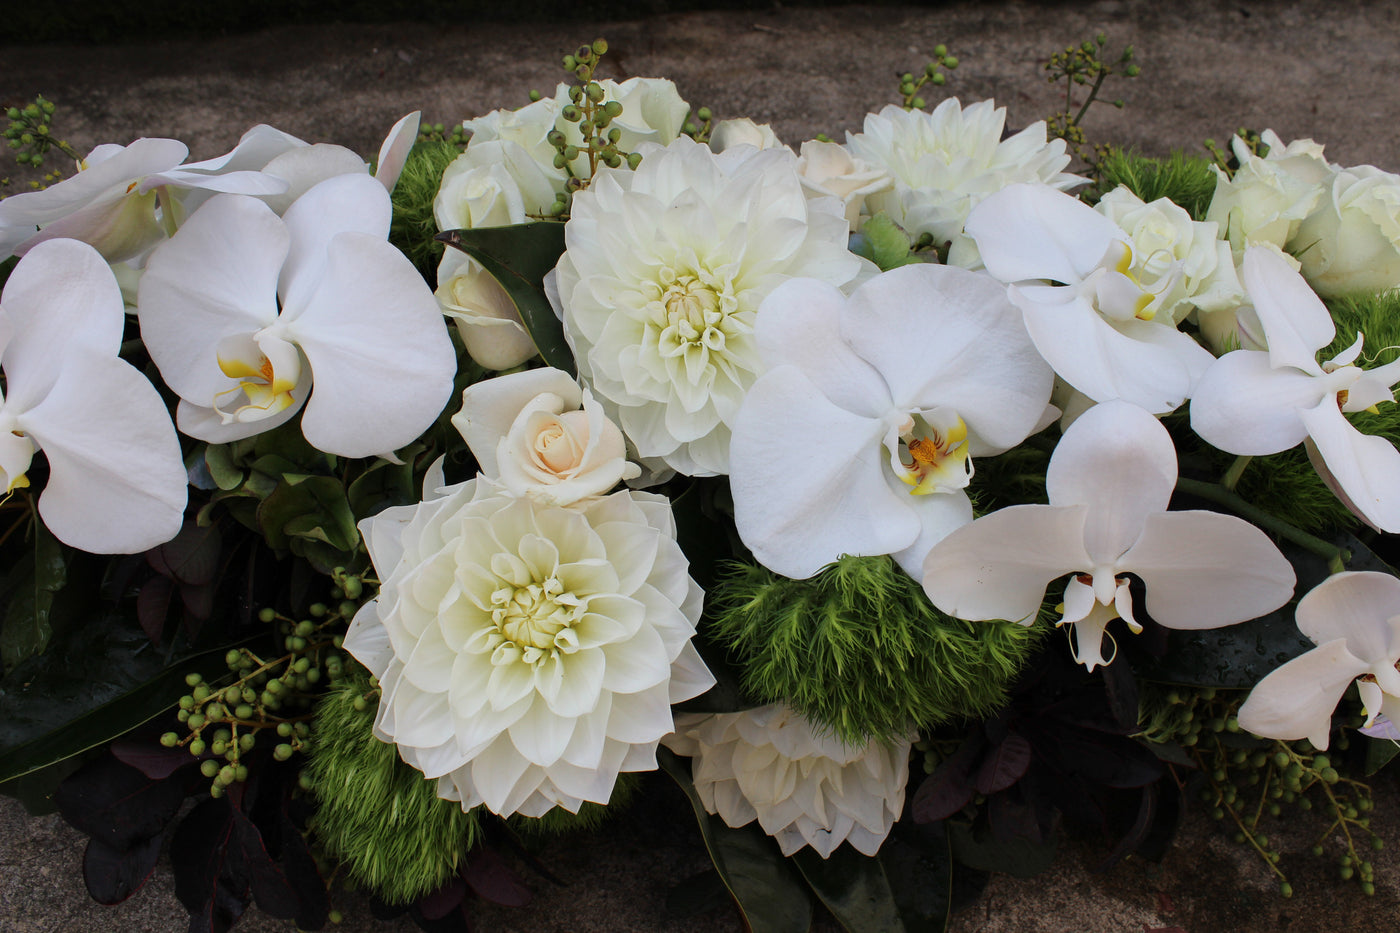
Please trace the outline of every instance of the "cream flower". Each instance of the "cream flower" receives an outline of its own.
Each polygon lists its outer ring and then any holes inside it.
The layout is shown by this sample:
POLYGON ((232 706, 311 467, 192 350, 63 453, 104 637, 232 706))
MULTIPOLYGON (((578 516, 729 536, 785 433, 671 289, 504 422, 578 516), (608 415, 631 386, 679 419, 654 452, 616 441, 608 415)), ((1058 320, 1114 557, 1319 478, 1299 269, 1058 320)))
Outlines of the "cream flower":
POLYGON ((721 121, 714 126, 709 139, 709 146, 718 153, 738 145, 748 145, 761 149, 779 147, 783 145, 774 132, 769 124, 758 124, 750 118, 740 118, 721 121))
POLYGON ((849 746, 781 703, 733 714, 677 716, 677 731, 664 744, 679 754, 693 757, 693 783, 708 813, 717 814, 735 829, 757 819, 765 832, 774 837, 786 856, 808 845, 825 859, 844 841, 868 857, 876 854, 903 808, 911 738, 890 746, 873 740, 862 748, 849 746))
POLYGON ((868 197, 893 188, 893 178, 883 169, 853 158, 846 148, 836 143, 811 140, 802 144, 797 166, 805 189, 810 197, 834 196, 841 201, 851 232, 857 230, 868 197))
POLYGON ((1238 265, 1248 245, 1270 245, 1282 249, 1293 237, 1303 219, 1316 207, 1334 171, 1323 157, 1323 148, 1309 139, 1296 140, 1286 145, 1271 129, 1260 136, 1269 149, 1265 156, 1256 156, 1238 136, 1232 139, 1232 148, 1240 166, 1231 178, 1216 167, 1217 183, 1206 219, 1219 225, 1221 236, 1228 239, 1238 265))
POLYGON ((667 500, 630 490, 563 508, 501 493, 489 480, 478 479, 444 490, 440 498, 384 511, 360 525, 382 585, 378 598, 360 608, 347 634, 344 646, 378 677, 383 688, 374 730, 380 739, 395 743, 403 760, 438 781, 439 796, 460 801, 465 810, 482 803, 496 814, 538 816, 557 806, 576 812, 584 801, 607 803, 619 772, 654 769, 658 741, 674 729, 670 705, 698 695, 715 683, 690 641, 700 615, 702 592, 689 576, 667 500))
POLYGON ((862 265, 846 248, 847 225, 835 201, 805 199, 790 150, 739 147, 717 155, 704 146, 682 137, 666 148, 647 147, 638 171, 604 170, 575 198, 566 231, 567 248, 556 269, 551 296, 584 381, 604 401, 642 458, 660 458, 679 472, 697 476, 727 473, 730 423, 761 366, 752 332, 759 302, 783 281, 796 276, 811 276, 839 286, 852 281, 862 265))
POLYGON ((846 135, 851 156, 888 171, 896 179, 893 189, 869 198, 871 213, 885 211, 896 223, 914 235, 929 233, 941 242, 952 242, 949 263, 974 268, 980 265, 975 244, 963 234, 963 226, 971 209, 985 197, 1016 182, 1042 183, 1064 191, 1084 182, 1080 177, 1062 173, 1070 160, 1063 140, 1047 141, 1045 122, 1039 121, 1003 141, 1006 111, 987 99, 963 108, 957 98, 949 98, 930 113, 888 105, 878 114, 867 114, 863 133, 846 135))
POLYGON ((618 427, 607 419, 598 403, 566 373, 550 368, 523 371, 475 383, 464 390, 461 411, 451 419, 478 460, 482 473, 516 495, 527 495, 547 503, 566 505, 608 492, 622 480, 636 478, 641 470, 626 461, 625 441, 618 427))
POLYGON ((1365 165, 1339 171, 1325 187, 1316 209, 1301 222, 1288 247, 1299 257, 1303 276, 1318 294, 1328 298, 1351 292, 1379 291, 1400 286, 1400 176, 1365 165))

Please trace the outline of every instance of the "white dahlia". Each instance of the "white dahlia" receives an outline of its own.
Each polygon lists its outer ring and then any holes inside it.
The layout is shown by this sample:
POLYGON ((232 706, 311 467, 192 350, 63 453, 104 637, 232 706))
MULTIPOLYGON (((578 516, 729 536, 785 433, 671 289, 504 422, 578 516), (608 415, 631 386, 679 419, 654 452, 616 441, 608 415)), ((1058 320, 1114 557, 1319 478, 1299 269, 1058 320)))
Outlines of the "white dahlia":
POLYGON ((683 136, 666 147, 643 146, 644 159, 637 171, 601 170, 589 188, 575 195, 551 298, 561 317, 582 378, 604 402, 643 458, 659 458, 676 471, 692 475, 727 474, 730 423, 761 366, 752 326, 761 300, 783 281, 796 276, 818 278, 837 286, 850 282, 861 269, 861 261, 847 250, 847 224, 839 201, 806 199, 791 151, 738 146, 719 154, 683 136))
POLYGON ((891 746, 874 740, 862 747, 850 747, 782 703, 732 714, 678 716, 676 733, 666 739, 667 748, 692 758, 693 782, 704 806, 735 829, 757 819, 764 831, 776 838, 784 855, 790 855, 807 844, 825 859, 845 840, 864 855, 874 856, 903 810, 911 737, 891 746))
POLYGON ((885 212, 911 235, 930 233, 938 242, 952 242, 949 263, 972 268, 981 266, 975 245, 962 231, 970 209, 987 196, 1015 183, 1042 183, 1065 191, 1083 182, 1083 178, 1061 171, 1071 162, 1063 140, 1047 141, 1046 124, 1040 120, 1003 141, 1006 111, 987 99, 963 108, 955 97, 942 102, 932 113, 891 105, 865 118, 863 134, 847 134, 847 147, 853 157, 888 171, 896 179, 893 189, 871 195, 867 201, 869 213, 885 212))
POLYGON ((379 596, 357 612, 344 644, 378 678, 383 689, 374 729, 379 739, 396 744, 402 759, 438 782, 438 796, 460 801, 465 810, 482 803, 494 813, 539 816, 556 806, 575 812, 584 801, 607 803, 619 772, 654 769, 657 742, 673 728, 670 704, 699 695, 715 683, 691 642, 703 600, 677 544, 670 507, 665 498, 628 490, 563 508, 508 494, 481 478, 444 490, 440 498, 384 511, 360 524, 382 585, 379 596))

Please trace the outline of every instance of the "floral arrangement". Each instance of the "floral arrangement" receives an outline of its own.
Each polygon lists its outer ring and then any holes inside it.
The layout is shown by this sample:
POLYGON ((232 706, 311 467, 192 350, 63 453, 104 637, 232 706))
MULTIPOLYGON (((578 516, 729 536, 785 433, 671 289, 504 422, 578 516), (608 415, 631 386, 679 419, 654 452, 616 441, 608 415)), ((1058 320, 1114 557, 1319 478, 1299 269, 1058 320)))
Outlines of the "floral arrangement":
POLYGON ((79 165, 0 201, 0 418, 0 546, 5 584, 0 789, 62 815, 90 837, 83 874, 95 899, 114 904, 140 888, 167 842, 192 930, 228 930, 249 905, 320 930, 342 881, 431 930, 466 929, 475 899, 523 906, 530 887, 511 858, 550 835, 588 830, 666 771, 688 796, 718 877, 752 931, 805 931, 819 902, 849 931, 944 929, 952 873, 1043 871, 1063 830, 1094 828, 1114 858, 1161 856, 1184 799, 1200 799, 1292 889, 1264 830, 1285 804, 1322 811, 1321 838, 1342 831, 1341 872, 1372 892, 1369 776, 1400 748, 1400 580, 1389 564, 1400 523, 1400 360, 1400 176, 1327 162, 1320 144, 1243 131, 1205 157, 1147 158, 1087 143, 1082 122, 1106 80, 1136 77, 1131 48, 1109 56, 1102 35, 1052 57, 1046 68, 1067 87, 1065 112, 1010 134, 994 102, 924 101, 958 65, 945 48, 857 133, 785 147, 766 126, 692 109, 668 80, 598 78, 602 39, 563 58, 570 82, 447 131, 408 115, 391 129, 375 160, 257 125, 226 155, 195 163, 174 139, 100 145, 83 157, 55 136, 51 101, 10 109, 7 137, 31 169, 56 147, 79 165))

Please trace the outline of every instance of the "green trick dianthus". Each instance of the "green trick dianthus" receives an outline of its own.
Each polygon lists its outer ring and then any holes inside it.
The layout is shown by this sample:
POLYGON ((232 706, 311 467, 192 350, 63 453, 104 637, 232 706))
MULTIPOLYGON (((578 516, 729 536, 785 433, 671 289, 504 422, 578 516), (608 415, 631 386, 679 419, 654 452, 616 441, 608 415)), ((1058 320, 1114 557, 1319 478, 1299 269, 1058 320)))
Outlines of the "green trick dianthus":
POLYGON ((1215 190, 1217 178, 1208 160, 1186 156, 1178 149, 1168 159, 1150 158, 1114 149, 1098 165, 1103 179, 1102 190, 1107 191, 1119 185, 1126 187, 1146 203, 1165 196, 1187 211, 1197 221, 1203 220, 1215 190))
POLYGON ((355 704, 373 692, 367 675, 348 677, 325 695, 318 706, 304 775, 318 801, 318 810, 310 825, 327 854, 344 862, 349 878, 392 904, 405 904, 438 889, 457 869, 460 861, 477 839, 479 829, 476 811, 464 812, 459 803, 438 798, 435 783, 399 758, 395 746, 376 739, 372 733, 376 702, 355 704))
POLYGON ((1032 653, 1044 628, 1004 622, 966 622, 938 612, 918 585, 889 558, 844 556, 809 580, 790 580, 755 565, 735 564, 711 594, 713 636, 730 648, 742 668, 745 691, 765 702, 783 700, 850 743, 906 737, 911 726, 927 727, 948 720, 986 717, 1006 703, 1008 686, 1032 653))

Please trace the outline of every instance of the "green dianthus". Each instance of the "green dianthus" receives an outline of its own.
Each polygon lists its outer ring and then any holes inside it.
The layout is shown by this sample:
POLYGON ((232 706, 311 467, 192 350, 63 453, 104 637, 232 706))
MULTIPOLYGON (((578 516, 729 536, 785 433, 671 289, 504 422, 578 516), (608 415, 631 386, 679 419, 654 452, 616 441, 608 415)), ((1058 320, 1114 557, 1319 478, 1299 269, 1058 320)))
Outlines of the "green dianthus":
POLYGON ((1008 687, 1038 643, 1043 626, 1024 627, 1010 622, 967 622, 943 614, 933 607, 920 587, 889 558, 845 556, 807 580, 789 580, 758 566, 739 564, 714 588, 710 610, 715 639, 729 647, 742 668, 745 691, 765 702, 783 700, 849 743, 905 737, 912 726, 926 727, 953 719, 986 717, 1006 703, 1008 687))

